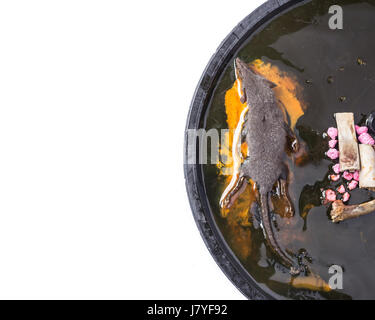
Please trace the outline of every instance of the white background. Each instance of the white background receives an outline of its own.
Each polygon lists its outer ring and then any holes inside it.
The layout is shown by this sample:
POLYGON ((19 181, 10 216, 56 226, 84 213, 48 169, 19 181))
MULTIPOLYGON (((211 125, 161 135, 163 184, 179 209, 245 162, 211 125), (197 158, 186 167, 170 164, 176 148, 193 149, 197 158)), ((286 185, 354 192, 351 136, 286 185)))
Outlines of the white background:
POLYGON ((186 195, 183 174, 183 146, 184 128, 190 102, 199 79, 212 54, 235 25, 264 1, 248 0, 223 1, 213 0, 107 1, 83 0, 14 1, 0 1, 0 299, 244 299, 217 266, 206 248, 193 219, 186 195))

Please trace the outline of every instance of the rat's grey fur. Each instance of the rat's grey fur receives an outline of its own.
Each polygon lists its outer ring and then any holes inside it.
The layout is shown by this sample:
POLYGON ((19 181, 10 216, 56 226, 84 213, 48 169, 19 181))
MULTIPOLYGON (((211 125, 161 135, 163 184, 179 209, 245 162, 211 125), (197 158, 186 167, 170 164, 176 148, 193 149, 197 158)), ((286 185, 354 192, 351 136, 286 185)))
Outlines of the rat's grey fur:
POLYGON ((280 257, 284 265, 291 268, 292 273, 298 273, 292 261, 280 248, 274 236, 269 215, 268 200, 268 195, 272 190, 275 183, 281 178, 286 180, 285 167, 285 147, 287 140, 286 124, 284 120, 283 111, 279 108, 272 89, 276 85, 256 73, 247 65, 237 57, 235 64, 237 76, 241 82, 243 91, 242 102, 247 102, 249 107, 244 126, 244 137, 248 146, 248 156, 245 160, 240 169, 240 175, 253 180, 256 184, 259 191, 262 210, 262 223, 265 235, 268 242, 271 247, 280 257))
POLYGON ((266 194, 271 191, 275 183, 280 177, 284 167, 286 138, 285 123, 283 113, 277 104, 272 88, 276 86, 261 76, 255 73, 241 60, 237 58, 236 63, 237 74, 241 81, 245 97, 241 99, 246 100, 249 107, 244 126, 245 137, 248 147, 248 157, 245 161, 241 169, 242 174, 256 182, 261 194, 266 194))

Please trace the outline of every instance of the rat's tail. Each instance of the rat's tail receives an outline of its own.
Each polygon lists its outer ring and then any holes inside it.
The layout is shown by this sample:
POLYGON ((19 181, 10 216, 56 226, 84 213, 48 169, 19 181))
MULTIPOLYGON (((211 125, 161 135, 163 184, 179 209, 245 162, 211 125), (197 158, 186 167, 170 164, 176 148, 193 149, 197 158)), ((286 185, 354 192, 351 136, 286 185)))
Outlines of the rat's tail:
POLYGON ((267 242, 270 248, 277 254, 280 259, 281 264, 290 269, 290 273, 293 275, 298 275, 301 271, 297 264, 292 261, 280 247, 276 239, 272 228, 271 219, 269 212, 268 199, 268 194, 260 194, 261 206, 261 213, 262 220, 261 218, 263 230, 267 242))

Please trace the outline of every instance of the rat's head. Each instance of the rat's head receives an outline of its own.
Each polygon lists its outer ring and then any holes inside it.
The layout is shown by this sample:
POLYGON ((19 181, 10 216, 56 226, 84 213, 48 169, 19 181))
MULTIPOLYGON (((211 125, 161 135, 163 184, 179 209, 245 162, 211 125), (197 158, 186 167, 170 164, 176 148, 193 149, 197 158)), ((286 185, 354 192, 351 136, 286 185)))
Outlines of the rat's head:
POLYGON ((250 104, 256 104, 261 102, 274 101, 274 94, 272 88, 276 87, 276 84, 268 80, 260 75, 256 73, 245 63, 240 59, 236 57, 235 62, 236 77, 241 81, 242 89, 241 103, 247 102, 250 104))

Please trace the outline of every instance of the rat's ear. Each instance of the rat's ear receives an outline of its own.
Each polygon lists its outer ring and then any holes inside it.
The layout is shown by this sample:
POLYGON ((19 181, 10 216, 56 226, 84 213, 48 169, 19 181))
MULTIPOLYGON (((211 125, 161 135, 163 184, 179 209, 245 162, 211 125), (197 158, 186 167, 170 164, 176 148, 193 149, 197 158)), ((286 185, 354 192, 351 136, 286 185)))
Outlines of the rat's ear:
POLYGON ((276 87, 278 86, 273 82, 267 79, 263 78, 263 82, 272 89, 276 87))

